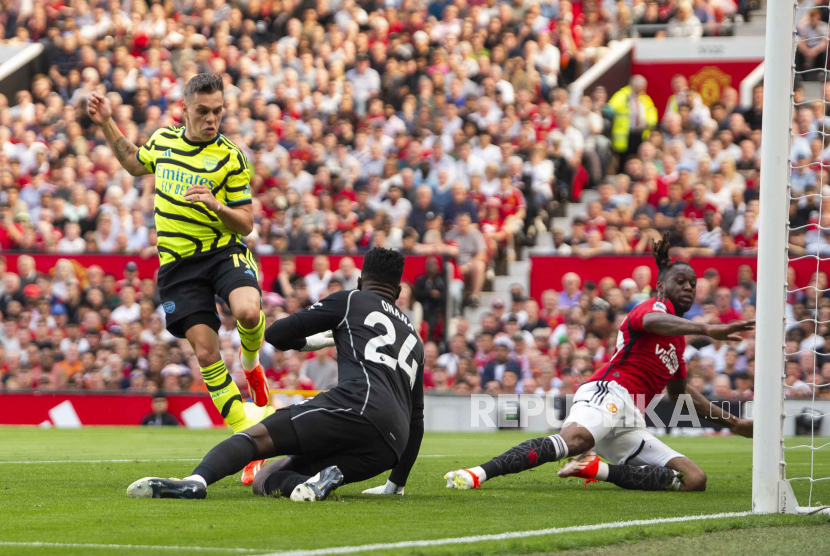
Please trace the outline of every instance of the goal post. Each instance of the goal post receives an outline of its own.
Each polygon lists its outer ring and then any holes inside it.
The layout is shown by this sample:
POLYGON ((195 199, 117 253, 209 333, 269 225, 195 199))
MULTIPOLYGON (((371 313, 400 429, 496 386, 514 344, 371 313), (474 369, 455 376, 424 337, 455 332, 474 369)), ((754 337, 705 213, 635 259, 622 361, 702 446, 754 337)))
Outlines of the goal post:
POLYGON ((752 488, 752 511, 759 513, 779 512, 779 483, 784 480, 783 427, 784 411, 783 394, 786 275, 788 264, 788 222, 791 130, 793 104, 794 58, 796 27, 796 0, 773 0, 767 3, 763 105, 763 120, 761 146, 759 238, 757 274, 757 291, 756 368, 753 413, 754 424, 752 488))

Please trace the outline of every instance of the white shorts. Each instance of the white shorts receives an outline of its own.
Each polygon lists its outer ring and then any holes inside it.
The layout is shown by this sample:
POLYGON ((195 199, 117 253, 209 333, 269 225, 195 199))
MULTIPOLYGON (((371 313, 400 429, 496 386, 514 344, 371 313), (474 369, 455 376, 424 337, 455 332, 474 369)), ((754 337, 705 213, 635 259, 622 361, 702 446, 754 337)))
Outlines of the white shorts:
POLYGON ((651 434, 646 428, 645 420, 628 391, 616 382, 610 381, 594 381, 582 385, 574 396, 572 408, 562 428, 574 423, 589 430, 595 441, 594 451, 604 458, 616 464, 647 465, 663 467, 672 459, 685 456, 671 449, 651 434))

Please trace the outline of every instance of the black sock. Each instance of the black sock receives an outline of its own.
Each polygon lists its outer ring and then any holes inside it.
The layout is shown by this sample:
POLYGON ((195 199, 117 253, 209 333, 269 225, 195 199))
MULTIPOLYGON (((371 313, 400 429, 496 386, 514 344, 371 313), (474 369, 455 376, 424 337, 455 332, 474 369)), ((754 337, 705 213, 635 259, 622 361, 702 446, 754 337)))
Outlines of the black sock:
POLYGON ((507 474, 517 473, 547 463, 559 460, 567 455, 567 448, 559 435, 554 435, 550 437, 541 437, 528 440, 512 448, 504 453, 481 465, 486 474, 487 479, 507 474))
POLYGON ((263 494, 266 496, 271 496, 275 494, 285 497, 289 497, 296 486, 307 481, 310 477, 291 470, 280 470, 272 473, 266 478, 263 484, 263 494))
POLYGON ((250 462, 256 460, 258 451, 255 441, 248 435, 244 433, 236 433, 213 448, 203 459, 192 474, 202 476, 209 485, 229 475, 239 472, 250 462))
POLYGON ((625 465, 609 465, 607 481, 625 489, 650 491, 671 490, 679 490, 682 480, 681 475, 676 471, 668 468, 645 465, 641 466, 625 465))

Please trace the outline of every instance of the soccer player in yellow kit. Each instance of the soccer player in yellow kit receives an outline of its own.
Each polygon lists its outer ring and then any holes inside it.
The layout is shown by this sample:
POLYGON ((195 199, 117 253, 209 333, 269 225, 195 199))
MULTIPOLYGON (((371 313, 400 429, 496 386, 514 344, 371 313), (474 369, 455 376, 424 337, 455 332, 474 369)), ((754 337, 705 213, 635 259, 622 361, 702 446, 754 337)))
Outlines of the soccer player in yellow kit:
MULTIPOLYGON (((158 284, 168 330, 176 337, 186 338, 194 350, 206 385, 217 408, 235 433, 253 426, 245 412, 240 392, 230 376, 220 355, 218 331, 221 323, 215 308, 215 295, 220 296, 229 305, 236 320, 241 342, 240 357, 254 404, 264 407, 268 402, 268 386, 258 355, 265 329, 255 260, 241 238, 253 230, 253 220, 250 182, 252 173, 245 156, 237 146, 219 133, 224 101, 224 85, 220 75, 198 74, 189 80, 184 89, 183 106, 184 126, 163 128, 155 131, 145 146, 137 147, 124 136, 113 121, 110 101, 95 92, 90 94, 87 107, 90 118, 101 127, 111 149, 123 167, 133 176, 155 175, 154 213, 160 263, 158 284)), ((252 462, 243 473, 243 482, 249 484, 263 462, 252 462)))

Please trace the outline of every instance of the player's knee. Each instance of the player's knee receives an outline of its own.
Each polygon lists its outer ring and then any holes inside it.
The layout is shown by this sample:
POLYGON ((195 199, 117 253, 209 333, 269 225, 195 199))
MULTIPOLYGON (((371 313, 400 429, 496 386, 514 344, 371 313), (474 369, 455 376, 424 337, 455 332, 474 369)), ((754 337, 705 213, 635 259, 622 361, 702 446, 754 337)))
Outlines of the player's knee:
POLYGON ((566 440, 569 455, 574 456, 587 452, 593 448, 594 444, 592 439, 588 439, 580 436, 574 436, 566 440))
POLYGON ((568 453, 573 456, 585 453, 593 448, 595 444, 594 438, 589 430, 575 424, 571 424, 563 429, 560 434, 568 448, 568 453))
POLYGON ((261 496, 265 495, 264 486, 265 481, 267 478, 268 474, 264 473, 263 474, 261 469, 256 475, 252 484, 252 490, 254 495, 259 495, 261 496))
POLYGON ((212 342, 196 342, 193 347, 197 359, 200 367, 208 367, 214 364, 221 359, 221 357, 217 346, 212 342))
POLYGON ((687 471, 684 478, 683 487, 683 491, 696 491, 701 492, 706 490, 707 475, 701 470, 695 470, 693 471, 687 471))
POLYGON ((234 309, 233 313, 235 317, 244 328, 249 329, 259 325, 260 315, 260 308, 255 304, 246 304, 234 309))
POLYGON ((262 467, 256 475, 252 484, 252 490, 254 495, 266 495, 265 483, 272 474, 278 471, 285 471, 294 469, 292 457, 288 456, 273 461, 262 467))

